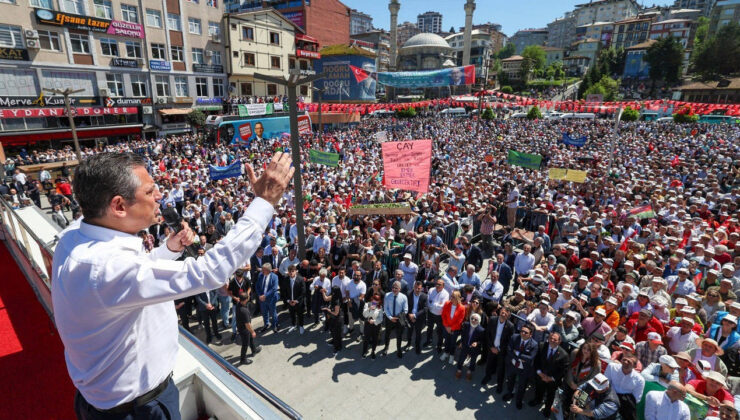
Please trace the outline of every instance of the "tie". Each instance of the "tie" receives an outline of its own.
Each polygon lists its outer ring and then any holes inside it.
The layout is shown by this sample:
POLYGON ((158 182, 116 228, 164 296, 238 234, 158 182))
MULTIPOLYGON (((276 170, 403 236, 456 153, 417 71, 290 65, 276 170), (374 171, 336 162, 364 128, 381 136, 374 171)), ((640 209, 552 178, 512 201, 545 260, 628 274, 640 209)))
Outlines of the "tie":
POLYGON ((498 266, 496 270, 500 275, 500 273, 502 265, 500 264, 498 264, 498 266))
POLYGON ((519 351, 522 352, 524 348, 525 344, 525 341, 522 341, 520 345, 520 347, 519 351))
POLYGON ((396 315, 396 307, 397 295, 394 294, 393 300, 393 304, 392 315, 394 318, 396 315))
POLYGON ((547 359, 549 360, 552 356, 554 352, 552 348, 548 351, 548 355, 547 359))
POLYGON ((295 278, 291 278, 291 301, 293 301, 294 295, 294 288, 295 278))
POLYGON ((377 280, 379 276, 379 273, 381 273, 377 270, 375 271, 374 280, 377 280))

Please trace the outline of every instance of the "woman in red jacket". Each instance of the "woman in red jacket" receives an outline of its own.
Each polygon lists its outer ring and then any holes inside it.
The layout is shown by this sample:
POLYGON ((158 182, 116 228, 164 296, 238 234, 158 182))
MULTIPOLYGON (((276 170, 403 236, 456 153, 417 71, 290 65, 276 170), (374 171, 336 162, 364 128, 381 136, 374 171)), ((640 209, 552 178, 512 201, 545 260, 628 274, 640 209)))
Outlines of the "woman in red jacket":
POLYGON ((450 364, 454 364, 454 354, 456 346, 456 342, 459 335, 465 316, 466 308, 462 301, 460 291, 453 291, 449 300, 443 306, 441 314, 442 322, 444 327, 443 334, 445 341, 445 348, 441 358, 443 362, 449 357, 450 364))

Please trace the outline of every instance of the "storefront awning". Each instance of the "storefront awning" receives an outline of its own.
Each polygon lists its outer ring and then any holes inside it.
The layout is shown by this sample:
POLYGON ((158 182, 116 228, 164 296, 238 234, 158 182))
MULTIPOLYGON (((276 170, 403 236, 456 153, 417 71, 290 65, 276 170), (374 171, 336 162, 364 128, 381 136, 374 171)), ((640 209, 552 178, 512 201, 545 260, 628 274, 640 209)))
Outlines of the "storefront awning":
POLYGON ((189 114, 192 110, 192 108, 168 108, 166 109, 161 109, 160 108, 159 113, 163 115, 184 115, 189 114))
POLYGON ((307 35, 300 34, 296 34, 295 37, 296 41, 297 40, 305 41, 318 44, 318 40, 317 39, 307 35))
MULTIPOLYGON (((40 130, 17 132, 8 132, 0 133, 0 142, 4 146, 10 146, 25 145, 43 141, 72 139, 71 130, 67 129, 56 129, 54 130, 40 130)), ((76 129, 79 140, 96 138, 97 137, 108 137, 141 134, 142 124, 135 124, 131 125, 124 125, 89 127, 82 127, 76 129)))

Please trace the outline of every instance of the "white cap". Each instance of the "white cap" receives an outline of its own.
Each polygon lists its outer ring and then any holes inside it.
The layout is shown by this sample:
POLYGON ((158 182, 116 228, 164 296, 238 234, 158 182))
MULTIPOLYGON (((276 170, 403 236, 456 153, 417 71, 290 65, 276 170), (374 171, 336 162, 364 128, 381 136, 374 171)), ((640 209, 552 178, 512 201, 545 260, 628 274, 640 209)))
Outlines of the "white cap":
POLYGON ((673 369, 678 369, 679 367, 678 363, 676 361, 672 356, 667 355, 663 355, 659 357, 659 363, 667 365, 673 369))
POLYGON ((608 388, 609 386, 609 382, 608 378, 604 375, 600 373, 593 378, 589 381, 589 384, 597 391, 602 391, 608 388))
POLYGON ((599 308, 595 310, 595 314, 597 315, 606 316, 606 312, 605 312, 604 308, 599 308))

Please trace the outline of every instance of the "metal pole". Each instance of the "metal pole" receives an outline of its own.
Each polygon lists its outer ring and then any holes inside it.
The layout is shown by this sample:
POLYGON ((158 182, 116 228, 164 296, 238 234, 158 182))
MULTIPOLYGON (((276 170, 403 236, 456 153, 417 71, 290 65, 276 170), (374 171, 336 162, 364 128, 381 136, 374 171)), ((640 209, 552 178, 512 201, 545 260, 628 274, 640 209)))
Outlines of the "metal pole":
POLYGON ((480 125, 481 125, 482 121, 482 111, 483 93, 485 90, 485 83, 484 81, 483 87, 479 92, 478 116, 478 123, 476 126, 476 137, 479 133, 480 125))
POLYGON ((82 157, 79 143, 76 131, 76 127, 75 125, 74 118, 71 112, 71 106, 69 98, 69 88, 64 91, 65 106, 70 126, 76 153, 79 165, 82 161, 82 157))
POLYGON ((620 122, 623 111, 620 107, 615 123, 614 130, 610 147, 610 173, 614 168, 614 164, 615 144, 618 133, 619 122, 620 122))
POLYGON ((318 91, 319 95, 318 102, 319 106, 318 113, 318 120, 319 136, 319 140, 322 147, 323 149, 323 136, 322 115, 322 103, 323 89, 319 89, 318 91))
POLYGON ((290 83, 286 85, 288 92, 289 113, 291 140, 291 152, 294 169, 295 167, 294 178, 295 212, 296 210, 297 228, 298 256, 302 260, 306 257, 305 247, 306 243, 305 238, 303 207, 302 184, 300 145, 298 133, 297 112, 297 95, 296 93, 297 85, 290 83))

